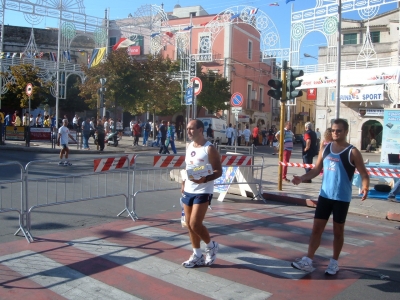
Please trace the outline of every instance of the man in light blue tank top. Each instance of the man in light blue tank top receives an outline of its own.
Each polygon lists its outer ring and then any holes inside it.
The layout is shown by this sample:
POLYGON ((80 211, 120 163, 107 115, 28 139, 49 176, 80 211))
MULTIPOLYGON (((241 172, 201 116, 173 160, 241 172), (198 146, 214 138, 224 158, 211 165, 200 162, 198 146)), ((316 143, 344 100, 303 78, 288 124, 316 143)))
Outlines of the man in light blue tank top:
POLYGON ((366 199, 369 189, 369 176, 366 170, 360 151, 345 141, 350 127, 344 119, 335 119, 332 125, 332 134, 333 142, 329 144, 319 153, 318 160, 314 168, 307 173, 301 176, 294 176, 292 182, 296 185, 309 180, 319 175, 322 169, 324 170, 321 189, 315 213, 312 233, 310 238, 307 255, 300 260, 292 263, 293 267, 310 273, 314 270, 312 263, 314 255, 320 244, 322 234, 331 214, 333 214, 333 229, 334 233, 333 250, 333 255, 327 268, 325 273, 329 275, 334 275, 339 271, 338 260, 344 241, 344 230, 345 222, 352 194, 352 179, 356 168, 360 174, 362 179, 362 202, 366 199))

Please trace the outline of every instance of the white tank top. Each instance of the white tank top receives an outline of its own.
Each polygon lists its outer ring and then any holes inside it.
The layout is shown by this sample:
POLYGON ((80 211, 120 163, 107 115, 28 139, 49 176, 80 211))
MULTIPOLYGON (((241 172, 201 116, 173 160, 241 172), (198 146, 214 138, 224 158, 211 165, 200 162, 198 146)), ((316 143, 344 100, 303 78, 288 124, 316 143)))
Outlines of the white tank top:
MULTIPOLYGON (((186 151, 186 155, 185 159, 186 165, 186 169, 192 169, 199 166, 204 166, 209 163, 208 156, 208 148, 211 144, 208 140, 202 147, 196 148, 193 146, 193 142, 190 143, 186 151)), ((191 181, 188 178, 185 182, 184 191, 188 193, 199 194, 212 194, 214 187, 214 181, 210 181, 206 183, 198 184, 191 181)))

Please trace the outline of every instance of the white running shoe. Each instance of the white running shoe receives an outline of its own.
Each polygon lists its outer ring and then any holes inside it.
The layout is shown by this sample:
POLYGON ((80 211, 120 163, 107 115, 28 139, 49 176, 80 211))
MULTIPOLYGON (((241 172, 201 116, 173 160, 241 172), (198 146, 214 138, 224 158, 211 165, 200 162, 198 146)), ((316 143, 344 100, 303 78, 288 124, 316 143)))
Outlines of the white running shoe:
POLYGON ((64 166, 72 166, 72 163, 68 162, 70 161, 65 161, 64 164, 64 166))
POLYGON ((310 272, 314 271, 314 269, 312 265, 312 261, 306 257, 301 258, 303 259, 297 259, 296 262, 294 262, 291 264, 294 268, 308 272, 310 272))
POLYGON ((334 260, 330 259, 330 262, 325 272, 325 274, 330 275, 335 275, 339 270, 338 264, 337 261, 332 261, 334 260))
POLYGON ((209 266, 213 264, 216 259, 216 254, 218 253, 219 249, 219 245, 217 242, 213 241, 212 240, 213 246, 212 248, 206 247, 205 252, 206 250, 206 254, 205 265, 209 266))
POLYGON ((200 266, 204 265, 205 261, 204 262, 204 257, 202 254, 201 257, 195 256, 197 255, 193 253, 188 260, 182 263, 182 265, 186 268, 192 268, 196 266, 200 266))

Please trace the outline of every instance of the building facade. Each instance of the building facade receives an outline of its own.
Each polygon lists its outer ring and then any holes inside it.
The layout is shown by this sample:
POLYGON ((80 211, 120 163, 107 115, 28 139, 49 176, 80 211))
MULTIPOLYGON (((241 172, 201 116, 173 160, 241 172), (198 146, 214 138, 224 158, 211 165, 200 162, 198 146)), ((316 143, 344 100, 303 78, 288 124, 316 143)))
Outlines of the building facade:
MULTIPOLYGON (((369 20, 352 20, 342 19, 341 76, 340 101, 339 116, 349 122, 350 126, 348 139, 350 143, 364 151, 372 138, 376 139, 379 148, 382 141, 383 117, 383 109, 393 107, 399 107, 399 10, 395 9, 376 16, 369 20)), ((330 126, 336 115, 336 89, 337 63, 328 62, 327 47, 319 47, 318 66, 306 67, 302 87, 309 89, 317 89, 315 121, 316 125, 323 132, 330 126)))

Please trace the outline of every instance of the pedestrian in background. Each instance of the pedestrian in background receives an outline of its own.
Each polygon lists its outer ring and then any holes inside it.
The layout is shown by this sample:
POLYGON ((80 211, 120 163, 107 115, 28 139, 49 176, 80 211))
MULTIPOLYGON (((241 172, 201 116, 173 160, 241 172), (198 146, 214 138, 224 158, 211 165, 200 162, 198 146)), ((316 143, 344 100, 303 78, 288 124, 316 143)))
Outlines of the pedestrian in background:
MULTIPOLYGON (((306 130, 303 137, 303 149, 302 153, 303 157, 303 163, 306 164, 312 164, 313 162, 313 157, 318 154, 316 133, 312 130, 312 124, 308 121, 305 125, 305 130, 306 130)), ((305 168, 306 173, 308 173, 311 169, 312 168, 305 168)), ((311 183, 311 180, 307 181, 303 181, 307 183, 311 183)))
POLYGON ((105 128, 101 120, 99 119, 97 122, 96 130, 97 134, 97 142, 100 149, 100 151, 102 151, 104 150, 105 140, 105 128))
POLYGON ((234 137, 234 135, 232 125, 233 124, 229 123, 228 128, 226 130, 226 136, 228 140, 227 145, 231 146, 232 144, 232 140, 234 137))
POLYGON ((241 126, 242 125, 238 124, 237 135, 237 145, 240 146, 241 146, 241 142, 243 134, 243 131, 241 130, 241 126))
POLYGON ((135 124, 133 126, 134 139, 133 146, 139 146, 139 140, 141 132, 140 123, 139 125, 140 121, 137 122, 135 122, 135 124))
POLYGON ((262 138, 262 143, 263 147, 265 145, 267 145, 268 141, 266 126, 265 128, 264 126, 261 132, 262 138))
POLYGON ((258 125, 256 125, 253 129, 252 135, 253 139, 253 144, 255 149, 257 149, 258 144, 259 140, 258 142, 259 130, 258 125))
POLYGON ((160 124, 161 124, 159 128, 161 136, 160 141, 160 148, 158 154, 164 154, 168 153, 169 155, 169 152, 166 146, 165 141, 166 143, 167 133, 167 125, 166 121, 162 120, 160 124))
POLYGON ((68 121, 69 120, 65 119, 62 121, 64 125, 59 128, 58 133, 57 145, 62 147, 59 155, 60 159, 59 165, 69 166, 73 165, 68 161, 69 151, 68 142, 68 138, 70 138, 76 142, 77 142, 70 133, 70 132, 67 126, 68 126, 68 121), (62 162, 63 156, 65 153, 65 157, 66 161, 62 162))
MULTIPOLYGON (((291 130, 291 124, 289 121, 285 123, 284 132, 284 146, 283 159, 283 163, 287 164, 289 162, 293 148, 293 139, 294 135, 292 131, 291 130)), ((287 182, 291 182, 290 181, 287 177, 287 171, 288 167, 289 166, 285 165, 283 166, 282 179, 287 182)), ((278 131, 275 135, 278 142, 279 144, 280 138, 280 131, 278 131)))
POLYGON ((90 119, 88 118, 86 118, 86 120, 82 122, 82 129, 83 145, 83 149, 86 150, 90 150, 89 144, 90 132, 91 129, 90 124, 90 119))
POLYGON ((250 142, 251 130, 250 132, 249 125, 246 125, 246 129, 243 131, 243 135, 245 140, 245 146, 249 146, 250 142))
MULTIPOLYGON (((176 153, 177 155, 177 151, 175 145, 175 124, 172 122, 168 122, 167 125, 168 128, 167 133, 167 139, 169 142, 170 147, 171 145, 171 149, 175 155, 176 153)), ((166 146, 168 152, 168 145, 167 147, 166 146)))

